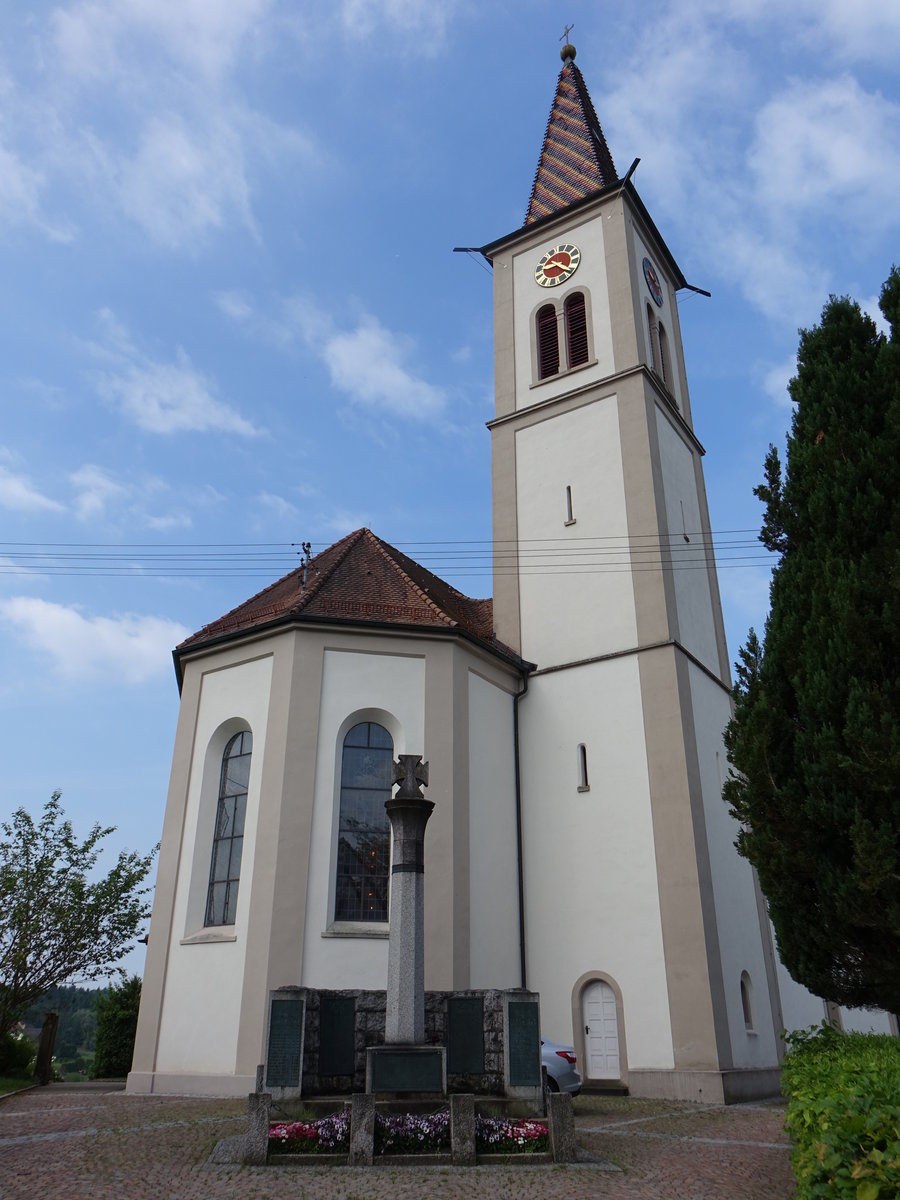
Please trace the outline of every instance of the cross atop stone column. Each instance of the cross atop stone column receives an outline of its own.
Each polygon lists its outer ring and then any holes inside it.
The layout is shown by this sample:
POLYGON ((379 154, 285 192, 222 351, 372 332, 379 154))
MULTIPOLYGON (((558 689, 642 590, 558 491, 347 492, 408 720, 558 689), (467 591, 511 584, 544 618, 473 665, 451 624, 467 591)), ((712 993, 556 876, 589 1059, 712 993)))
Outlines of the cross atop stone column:
POLYGON ((389 945, 385 1043, 419 1045, 424 1043, 424 838, 425 827, 435 804, 424 797, 420 785, 428 784, 428 764, 422 762, 420 755, 404 754, 393 765, 393 784, 400 784, 396 795, 384 803, 392 827, 392 852, 389 945))

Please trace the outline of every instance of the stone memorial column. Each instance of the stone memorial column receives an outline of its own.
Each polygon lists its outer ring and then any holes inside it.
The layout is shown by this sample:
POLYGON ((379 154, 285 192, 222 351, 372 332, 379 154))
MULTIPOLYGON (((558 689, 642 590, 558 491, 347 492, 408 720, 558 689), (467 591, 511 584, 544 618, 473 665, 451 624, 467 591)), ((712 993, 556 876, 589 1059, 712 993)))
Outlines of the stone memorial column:
POLYGON ((385 1038, 387 1044, 420 1045, 424 1043, 425 1028, 424 975, 424 837, 425 827, 435 804, 423 796, 419 785, 428 783, 428 763, 422 763, 420 755, 400 755, 393 765, 393 782, 400 785, 395 796, 384 803, 392 827, 392 853, 389 946, 385 1038))

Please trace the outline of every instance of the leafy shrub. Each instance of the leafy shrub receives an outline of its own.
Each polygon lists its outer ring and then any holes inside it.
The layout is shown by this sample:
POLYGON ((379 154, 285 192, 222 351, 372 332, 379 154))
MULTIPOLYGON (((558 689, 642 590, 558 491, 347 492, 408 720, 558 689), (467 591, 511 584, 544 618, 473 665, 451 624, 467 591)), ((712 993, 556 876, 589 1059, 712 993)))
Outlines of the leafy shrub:
POLYGON ((113 1078, 126 1076, 131 1069, 141 993, 141 979, 135 976, 118 985, 113 986, 104 994, 98 994, 95 1003, 97 1015, 96 1050, 91 1072, 91 1078, 113 1078))
POLYGON ((36 1053, 36 1043, 23 1032, 11 1032, 0 1037, 0 1073, 10 1077, 24 1076, 27 1072, 29 1066, 36 1053))
POLYGON ((885 1200, 900 1195, 900 1040, 888 1036, 856 1033, 840 1034, 825 1024, 822 1029, 788 1036, 790 1049, 783 1070, 783 1088, 790 1097, 785 1125, 794 1143, 792 1163, 797 1183, 796 1200, 885 1200))

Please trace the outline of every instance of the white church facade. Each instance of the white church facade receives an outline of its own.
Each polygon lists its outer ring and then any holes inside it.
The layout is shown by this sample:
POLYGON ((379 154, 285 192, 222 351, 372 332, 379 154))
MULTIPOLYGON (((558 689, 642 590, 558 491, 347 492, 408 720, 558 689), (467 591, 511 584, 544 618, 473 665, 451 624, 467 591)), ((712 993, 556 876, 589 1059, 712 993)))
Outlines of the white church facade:
MULTIPOLYGON (((494 274, 495 412, 492 422, 494 596, 471 600, 365 529, 355 532, 183 643, 175 652, 181 699, 133 1066, 130 1092, 247 1094, 265 1057, 269 996, 278 987, 382 989, 387 975, 390 838, 384 810, 391 757, 415 752, 430 762, 429 799, 436 803, 425 840, 426 989, 527 988, 540 993, 543 1035, 575 1046, 584 1079, 626 1085, 633 1094, 721 1101, 777 1092, 780 1030, 821 1021, 824 1003, 793 983, 779 963, 755 874, 734 849, 735 826, 720 795, 727 766, 721 733, 730 716, 730 676, 701 463, 703 451, 694 430, 675 298, 686 282, 627 175, 619 179, 571 48, 567 46, 524 227, 481 248, 494 274)), ((845 1014, 845 1024, 889 1029, 887 1016, 845 1014)))

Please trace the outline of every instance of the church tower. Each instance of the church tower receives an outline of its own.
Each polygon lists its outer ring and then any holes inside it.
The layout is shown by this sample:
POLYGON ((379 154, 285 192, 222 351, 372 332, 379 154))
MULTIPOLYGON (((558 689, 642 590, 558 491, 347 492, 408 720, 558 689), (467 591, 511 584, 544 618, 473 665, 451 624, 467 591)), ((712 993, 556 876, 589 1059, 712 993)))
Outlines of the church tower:
POLYGON ((523 228, 482 248, 494 273, 496 407, 491 430, 494 516, 494 616, 496 636, 536 667, 518 704, 524 870, 527 986, 541 992, 544 1036, 573 1041, 587 1079, 627 1080, 631 1093, 717 1100, 770 1091, 778 1059, 775 966, 764 910, 752 870, 734 851, 735 827, 720 797, 726 762, 721 733, 730 716, 730 677, 702 469, 703 448, 694 433, 676 298, 687 282, 631 182, 632 169, 619 177, 574 54, 567 44, 523 228))

